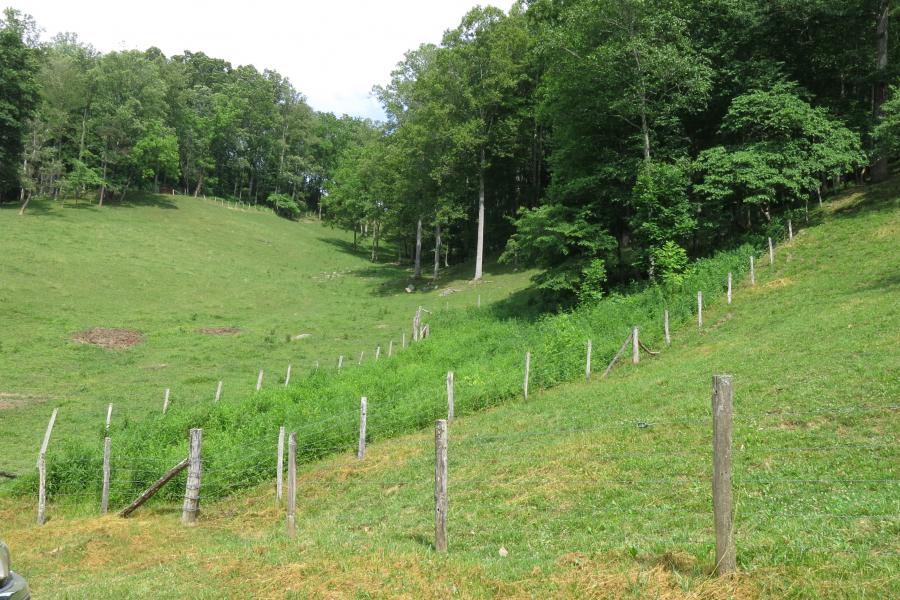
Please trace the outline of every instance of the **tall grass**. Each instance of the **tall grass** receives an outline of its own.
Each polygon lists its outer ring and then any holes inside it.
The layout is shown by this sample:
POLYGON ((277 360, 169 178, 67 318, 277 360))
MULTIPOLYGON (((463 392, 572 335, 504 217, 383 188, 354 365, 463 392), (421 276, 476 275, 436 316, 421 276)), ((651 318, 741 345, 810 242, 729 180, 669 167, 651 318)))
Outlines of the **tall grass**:
MULTIPOLYGON (((187 454, 187 431, 194 427, 203 428, 203 498, 214 498, 273 477, 276 467, 276 441, 280 424, 297 433, 300 462, 354 447, 358 436, 359 397, 368 397, 368 440, 380 440, 428 426, 446 414, 445 373, 455 371, 457 416, 494 406, 521 394, 525 351, 532 351, 531 389, 545 388, 584 376, 586 339, 592 339, 594 371, 600 371, 614 355, 634 325, 641 329, 641 340, 653 348, 663 346, 663 311, 668 309, 672 329, 695 318, 697 290, 703 290, 705 301, 712 303, 722 296, 728 271, 738 281, 746 271, 752 247, 747 245, 695 262, 679 285, 654 285, 627 295, 612 295, 591 305, 529 321, 505 317, 501 309, 475 308, 437 312, 427 317, 431 333, 428 339, 375 362, 296 374, 290 386, 268 388, 238 400, 173 406, 167 414, 139 422, 123 420, 112 427, 112 467, 111 506, 122 506, 187 454)), ((99 498, 103 438, 106 434, 101 426, 91 442, 70 442, 48 457, 48 491, 51 497, 99 498)), ((182 495, 182 484, 166 486, 159 496, 170 501, 182 495)), ((22 492, 35 489, 36 477, 23 478, 17 487, 22 492)))

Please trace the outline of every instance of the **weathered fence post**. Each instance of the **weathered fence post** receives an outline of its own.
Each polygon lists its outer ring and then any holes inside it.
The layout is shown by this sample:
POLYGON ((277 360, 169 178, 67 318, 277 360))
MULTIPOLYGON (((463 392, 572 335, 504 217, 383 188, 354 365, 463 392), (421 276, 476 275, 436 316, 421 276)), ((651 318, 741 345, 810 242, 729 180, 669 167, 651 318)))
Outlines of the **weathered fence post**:
POLYGON ((404 331, 402 334, 402 348, 406 348, 406 336, 404 331))
POLYGON ((111 423, 111 419, 113 407, 114 406, 111 402, 108 406, 107 416, 106 417, 105 428, 108 433, 111 423))
POLYGON ((342 368, 343 362, 343 355, 340 355, 339 358, 338 363, 338 367, 336 367, 340 370, 342 368))
POLYGON ((291 432, 289 437, 288 448, 288 489, 286 522, 287 532, 290 537, 296 537, 296 531, 295 515, 296 505, 296 432, 291 432))
POLYGON ((358 365, 361 365, 363 361, 364 355, 364 351, 361 351, 360 356, 358 361, 358 365))
POLYGON ((362 396, 360 406, 360 424, 357 459, 361 460, 364 459, 366 446, 366 436, 367 414, 367 398, 362 396))
POLYGON ((702 327, 703 322, 702 315, 703 306, 702 295, 702 291, 697 291, 697 307, 698 327, 702 327))
POLYGON ((278 501, 281 501, 283 493, 283 469, 284 447, 285 427, 280 425, 277 446, 277 462, 276 485, 276 496, 278 501))
POLYGON ((772 239, 770 236, 768 239, 768 245, 770 265, 774 264, 774 251, 772 239))
POLYGON ((376 347, 375 360, 378 361, 380 357, 381 349, 380 345, 376 347))
POLYGON ((792 223, 791 219, 788 219, 788 226, 789 240, 793 240, 793 234, 792 223))
POLYGON ((453 423, 455 415, 454 396, 454 375, 453 371, 448 371, 446 380, 447 390, 448 411, 448 415, 447 419, 448 423, 453 423))
POLYGON ((669 325, 669 311, 666 309, 664 312, 664 330, 665 342, 667 346, 671 344, 670 332, 669 325))
POLYGON ((220 380, 217 385, 214 402, 219 402, 221 398, 222 389, 223 385, 223 381, 220 380))
POLYGON ((435 505, 435 551, 440 552, 447 552, 447 527, 448 497, 447 490, 448 468, 447 454, 448 448, 448 429, 446 420, 437 420, 435 432, 435 487, 434 491, 435 505))
POLYGON ((632 364, 639 364, 640 359, 639 336, 639 328, 635 325, 632 330, 631 340, 632 342, 632 364))
POLYGON ((261 368, 258 375, 258 379, 256 385, 256 391, 260 391, 263 383, 264 372, 261 368))
POLYGON ((732 377, 728 375, 715 375, 713 379, 712 408, 713 418, 713 475, 712 484, 714 517, 716 540, 716 572, 720 575, 731 573, 736 569, 736 559, 733 532, 731 465, 733 399, 732 377))
POLYGON ((190 433, 189 461, 182 516, 182 523, 186 525, 192 524, 196 522, 199 509, 199 499, 201 483, 201 472, 202 466, 201 461, 202 429, 196 428, 191 428, 190 433))
POLYGON ((284 384, 286 386, 288 386, 290 381, 291 376, 292 366, 293 365, 289 364, 287 370, 286 376, 284 384))
POLYGON ((388 357, 392 357, 393 349, 393 340, 390 340, 389 345, 388 353, 388 357))
POLYGON ((524 395, 524 399, 528 400, 528 396, 529 380, 530 372, 531 352, 527 351, 525 357, 525 369, 523 387, 524 395))
POLYGON ((170 399, 170 389, 166 387, 164 394, 163 413, 164 415, 167 411, 169 405, 170 399))
POLYGON ((590 381, 591 374, 591 370, 592 346, 592 342, 589 338, 587 341, 586 354, 586 364, 585 369, 586 379, 590 381))
POLYGON ((750 255, 750 273, 751 285, 755 285, 756 281, 755 275, 754 256, 750 255))
POLYGON ((733 273, 729 272, 727 278, 727 304, 731 305, 732 301, 732 274, 733 273))
POLYGON ((110 482, 111 468, 110 469, 111 451, 111 439, 108 435, 104 440, 103 471, 101 502, 101 514, 107 514, 108 510, 108 506, 110 482))

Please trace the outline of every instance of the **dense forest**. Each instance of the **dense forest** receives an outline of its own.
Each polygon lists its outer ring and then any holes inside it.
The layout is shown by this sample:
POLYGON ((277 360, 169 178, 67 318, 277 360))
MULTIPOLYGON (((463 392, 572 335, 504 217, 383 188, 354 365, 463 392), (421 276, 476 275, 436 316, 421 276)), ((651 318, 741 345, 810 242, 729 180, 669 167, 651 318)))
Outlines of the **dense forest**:
POLYGON ((520 0, 507 12, 491 7, 475 7, 436 44, 425 44, 407 52, 385 85, 373 88, 388 117, 383 123, 313 111, 286 77, 193 52, 167 57, 157 49, 100 53, 70 33, 42 42, 32 18, 8 8, 0 24, 0 200, 26 204, 33 195, 112 203, 137 190, 206 194, 271 206, 284 217, 297 218, 305 211, 350 231, 376 260, 412 261, 417 279, 433 256, 433 276, 450 263, 474 259, 474 279, 480 279, 485 254, 516 266, 541 268, 535 284, 558 301, 590 300, 632 280, 666 282, 680 277, 691 259, 777 229, 786 218, 803 219, 811 205, 838 186, 886 177, 890 160, 900 154, 900 94, 891 96, 899 58, 889 35, 890 0, 520 0))

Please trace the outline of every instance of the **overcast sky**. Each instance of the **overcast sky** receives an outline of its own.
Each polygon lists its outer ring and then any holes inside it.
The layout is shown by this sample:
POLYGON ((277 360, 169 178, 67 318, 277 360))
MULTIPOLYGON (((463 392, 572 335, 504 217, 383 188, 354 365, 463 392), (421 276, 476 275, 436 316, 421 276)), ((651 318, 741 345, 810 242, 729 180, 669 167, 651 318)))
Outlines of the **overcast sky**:
MULTIPOLYGON (((197 51, 238 64, 252 64, 260 70, 271 67, 290 79, 316 110, 374 118, 384 118, 379 105, 369 94, 373 85, 386 83, 394 66, 403 58, 403 53, 425 42, 439 42, 444 31, 457 25, 462 17, 478 0, 238 0, 153 0, 137 2, 117 0, 0 0, 0 5, 9 5, 33 16, 43 30, 45 40, 60 32, 72 32, 101 51, 158 47, 169 57, 187 50, 197 51)), ((508 11, 513 0, 496 0, 492 3, 508 11)))

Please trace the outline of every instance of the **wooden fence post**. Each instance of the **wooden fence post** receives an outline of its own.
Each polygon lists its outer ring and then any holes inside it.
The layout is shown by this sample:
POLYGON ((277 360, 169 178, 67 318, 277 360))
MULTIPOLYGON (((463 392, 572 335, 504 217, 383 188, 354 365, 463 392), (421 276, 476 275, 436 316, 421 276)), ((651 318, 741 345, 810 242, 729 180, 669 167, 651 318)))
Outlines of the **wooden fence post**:
POLYGON ((791 219, 788 219, 788 226, 789 240, 793 240, 793 234, 792 223, 791 219))
POLYGON ((263 381, 264 373, 262 369, 260 369, 256 385, 256 391, 260 391, 262 387, 263 381))
POLYGON ((114 406, 111 402, 108 406, 107 416, 106 417, 105 428, 108 433, 111 423, 111 419, 113 407, 114 406))
POLYGON ((754 256, 750 255, 750 273, 751 285, 755 285, 756 281, 755 274, 754 260, 754 256))
POLYGON ((402 334, 402 348, 406 348, 406 336, 404 331, 402 334))
POLYGON ((163 413, 164 415, 167 411, 169 405, 170 399, 170 389, 166 387, 164 394, 163 413))
POLYGON ((592 342, 589 338, 587 341, 586 354, 586 364, 585 368, 586 380, 590 380, 591 374, 592 342))
POLYGON ((278 501, 281 501, 283 493, 283 469, 284 447, 285 427, 280 425, 277 446, 277 462, 276 485, 276 496, 278 501))
POLYGON ((357 459, 362 460, 365 456, 366 442, 367 408, 367 398, 362 396, 360 406, 360 424, 357 459))
POLYGON ((639 364, 640 359, 639 336, 639 328, 635 325, 632 330, 631 340, 632 342, 632 364, 639 364))
POLYGON ((221 398, 222 389, 223 385, 223 381, 220 380, 217 385, 214 402, 219 402, 221 398))
POLYGON ((388 357, 392 357, 393 349, 393 340, 390 340, 389 345, 388 353, 388 357))
POLYGON ((338 365, 338 369, 339 371, 342 367, 343 363, 343 355, 341 355, 339 356, 338 365))
POLYGON ((732 274, 733 273, 729 272, 727 278, 727 304, 731 305, 732 301, 732 274))
POLYGON ((286 386, 288 386, 290 381, 291 376, 292 366, 293 365, 289 364, 287 370, 286 376, 284 384, 286 386))
POLYGON ((664 312, 664 328, 665 342, 667 346, 671 344, 670 332, 669 325, 669 311, 666 309, 664 312))
POLYGON ((59 408, 55 408, 52 413, 40 448, 37 466, 39 471, 39 491, 37 521, 37 525, 43 525, 45 521, 46 491, 46 467, 45 456, 53 428, 59 408))
POLYGON ((524 399, 528 400, 528 394, 530 371, 531 353, 526 351, 525 360, 525 369, 523 387, 524 395, 524 399))
POLYGON ((713 418, 713 474, 712 483, 714 518, 716 541, 716 572, 720 575, 731 573, 736 569, 736 561, 733 526, 731 467, 733 398, 732 377, 727 375, 715 375, 713 379, 712 408, 713 418))
POLYGON ((435 551, 440 552, 447 552, 447 529, 448 495, 447 490, 448 468, 447 454, 448 448, 448 432, 446 420, 437 420, 435 432, 435 487, 434 491, 435 505, 435 551))
POLYGON ((454 394, 454 375, 453 371, 448 371, 446 381, 447 389, 448 411, 448 415, 447 419, 448 423, 452 423, 455 417, 454 394))
POLYGON ((378 361, 380 357, 381 347, 380 345, 376 347, 375 360, 378 361))
POLYGON ((291 432, 289 437, 288 448, 288 486, 287 509, 286 520, 287 532, 290 537, 296 537, 296 531, 295 515, 296 505, 296 432, 291 432))
POLYGON ((101 503, 101 514, 107 514, 108 508, 110 481, 111 469, 110 465, 111 457, 111 439, 108 435, 104 440, 103 471, 101 503))
POLYGON ((364 351, 361 351, 358 361, 358 365, 361 365, 363 361, 364 355, 364 351))
POLYGON ((199 509, 199 499, 201 483, 201 474, 202 466, 201 461, 202 429, 196 428, 191 428, 190 433, 189 457, 188 469, 182 516, 182 523, 186 525, 192 524, 196 522, 199 509))
POLYGON ((703 306, 702 295, 702 291, 697 291, 697 307, 698 327, 702 327, 703 322, 702 315, 703 306))
POLYGON ((772 239, 770 236, 768 239, 768 245, 770 265, 774 264, 774 251, 772 239))

